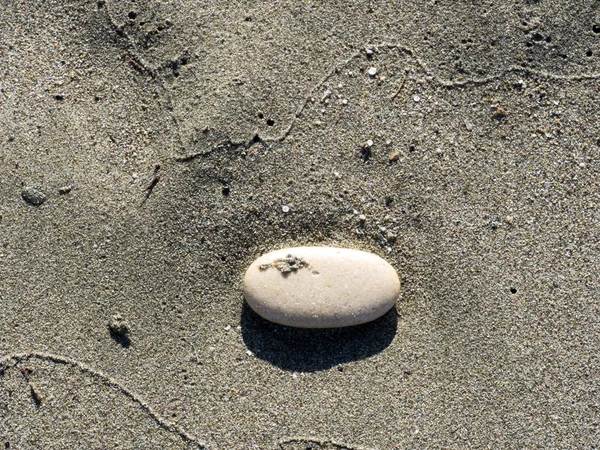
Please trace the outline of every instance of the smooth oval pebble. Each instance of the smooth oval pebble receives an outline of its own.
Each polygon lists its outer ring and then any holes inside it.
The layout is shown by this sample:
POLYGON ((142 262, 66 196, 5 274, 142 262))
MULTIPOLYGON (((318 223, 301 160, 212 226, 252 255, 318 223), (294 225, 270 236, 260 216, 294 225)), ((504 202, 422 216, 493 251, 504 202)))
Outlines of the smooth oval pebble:
POLYGON ((391 265, 377 255, 357 250, 327 247, 299 247, 279 250, 263 255, 253 262, 245 274, 243 285, 244 296, 250 307, 263 318, 287 326, 307 328, 327 328, 351 326, 369 322, 383 315, 395 304, 400 292, 400 283, 397 273, 391 265))

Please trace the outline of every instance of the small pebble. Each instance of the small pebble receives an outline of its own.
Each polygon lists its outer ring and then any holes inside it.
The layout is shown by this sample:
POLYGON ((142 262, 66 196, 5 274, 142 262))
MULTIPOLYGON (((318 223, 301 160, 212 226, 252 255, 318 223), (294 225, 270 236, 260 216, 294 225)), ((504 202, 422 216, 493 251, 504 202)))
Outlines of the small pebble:
POLYGON ((28 186, 23 189, 21 195, 24 201, 32 205, 37 206, 41 205, 47 200, 47 196, 42 192, 34 187, 28 186))
POLYGON ((368 69, 368 74, 372 77, 374 77, 377 73, 377 69, 374 67, 372 67, 368 69))
POLYGON ((396 151, 394 152, 392 152, 389 156, 389 161, 391 162, 395 162, 399 160, 400 156, 400 152, 396 151))
POLYGON ((58 189, 58 193, 61 195, 63 195, 70 192, 73 188, 73 186, 71 185, 68 185, 61 187, 58 189))
POLYGON ((112 316, 108 324, 109 331, 112 337, 123 345, 128 347, 129 343, 129 338, 130 328, 127 322, 123 318, 120 314, 115 314, 117 315, 112 316))
POLYGON ((367 139, 366 146, 368 147, 372 147, 374 143, 373 142, 370 138, 368 141, 367 139))
POLYGON ((330 328, 356 325, 372 321, 383 315, 394 306, 400 291, 400 281, 394 268, 388 263, 377 255, 357 250, 327 247, 300 247, 279 250, 267 254, 255 260, 246 272, 243 283, 244 296, 250 307, 263 318, 287 326, 306 328, 330 328), (287 270, 292 262, 294 267, 287 270))
POLYGON ((416 95, 413 98, 413 99, 415 102, 419 102, 421 100, 420 96, 416 95))
POLYGON ((282 210, 284 213, 288 213, 290 211, 290 207, 288 205, 284 205, 282 206, 282 210))

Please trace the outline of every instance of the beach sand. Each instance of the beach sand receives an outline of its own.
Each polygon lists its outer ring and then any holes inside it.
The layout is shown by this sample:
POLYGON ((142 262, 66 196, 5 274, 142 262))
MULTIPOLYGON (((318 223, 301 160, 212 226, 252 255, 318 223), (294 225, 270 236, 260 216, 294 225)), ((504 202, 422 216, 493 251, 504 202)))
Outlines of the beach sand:
POLYGON ((353 1, 170 1, 0 0, 0 449, 198 448, 226 449, 592 448, 600 442, 600 298, 599 159, 600 1, 427 2, 353 1), (258 256, 273 249, 308 245, 340 246, 374 252, 395 266, 403 288, 396 308, 374 323, 339 330, 298 330, 271 324, 253 314, 240 295, 244 270, 258 256), (36 207, 21 197, 26 187, 38 188, 48 199, 36 207))

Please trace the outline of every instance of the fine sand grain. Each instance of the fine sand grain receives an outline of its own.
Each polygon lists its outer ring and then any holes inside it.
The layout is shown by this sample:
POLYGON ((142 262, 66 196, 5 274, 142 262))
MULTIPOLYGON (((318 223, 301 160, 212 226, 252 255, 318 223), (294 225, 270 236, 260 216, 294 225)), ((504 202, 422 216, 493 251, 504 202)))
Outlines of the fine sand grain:
POLYGON ((600 442, 599 410, 600 382, 600 128, 600 1, 523 0, 488 3, 456 1, 398 2, 378 1, 0 0, 0 449, 203 448, 228 449, 591 448, 600 442), (403 292, 395 308, 374 323, 339 330, 295 330, 263 321, 243 301, 240 284, 246 268, 260 255, 272 249, 315 245, 338 246, 370 251, 386 259, 400 274, 403 292))

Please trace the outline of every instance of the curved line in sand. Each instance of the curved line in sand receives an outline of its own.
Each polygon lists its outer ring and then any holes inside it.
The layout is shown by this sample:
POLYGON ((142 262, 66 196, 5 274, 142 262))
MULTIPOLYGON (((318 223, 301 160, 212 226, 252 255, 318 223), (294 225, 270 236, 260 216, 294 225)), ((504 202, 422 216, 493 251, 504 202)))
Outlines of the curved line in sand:
POLYGON ((299 117, 303 112, 315 92, 341 69, 363 54, 365 48, 370 48, 374 50, 389 49, 395 49, 410 56, 435 83, 446 87, 453 87, 471 85, 481 85, 498 80, 511 73, 522 73, 533 76, 555 80, 574 81, 595 80, 600 78, 600 73, 585 73, 577 75, 561 75, 542 70, 532 69, 521 66, 510 66, 495 75, 480 78, 476 78, 454 81, 444 79, 436 75, 415 53, 413 49, 399 44, 387 43, 383 43, 375 45, 365 45, 362 49, 355 52, 349 57, 332 68, 321 80, 321 81, 310 90, 303 103, 299 106, 290 123, 280 136, 270 139, 265 139, 265 141, 282 142, 291 132, 299 117))
POLYGON ((88 374, 99 379, 106 385, 118 391, 122 394, 142 407, 154 420, 160 427, 169 432, 174 433, 181 437, 185 442, 196 445, 203 449, 207 447, 196 438, 181 427, 160 416, 152 407, 137 395, 128 389, 123 385, 102 372, 76 360, 48 353, 34 352, 27 353, 13 353, 0 358, 0 364, 7 364, 14 360, 13 368, 20 362, 35 359, 52 362, 52 363, 66 365, 78 368, 83 373, 88 374))
POLYGON ((320 439, 306 437, 294 436, 278 441, 278 446, 282 449, 284 445, 297 443, 310 444, 327 445, 331 445, 337 450, 372 450, 368 448, 360 446, 350 446, 337 441, 325 439, 322 440, 320 439))
MULTIPOLYGON (((511 73, 521 73, 532 76, 554 80, 573 81, 595 80, 600 79, 600 73, 586 73, 575 75, 561 75, 542 70, 532 69, 521 66, 510 66, 496 74, 491 76, 453 81, 439 77, 427 65, 423 60, 416 55, 414 50, 409 47, 392 43, 383 43, 363 46, 361 50, 357 50, 344 60, 333 66, 315 86, 309 90, 303 101, 297 109, 288 125, 278 137, 260 139, 264 142, 283 142, 290 134, 304 111, 311 100, 311 96, 338 72, 364 53, 365 48, 376 50, 386 49, 399 51, 407 55, 415 61, 432 81, 444 87, 458 87, 470 85, 481 85, 498 80, 511 73)), ((176 157, 176 161, 186 162, 200 156, 206 156, 224 145, 217 145, 208 151, 176 157)), ((228 143, 237 146, 249 147, 252 142, 245 142, 229 141, 228 143)), ((178 123, 175 117, 172 118, 178 123)))
MULTIPOLYGON (((26 353, 16 353, 8 354, 0 358, 0 365, 10 365, 14 368, 18 363, 32 359, 36 359, 78 368, 83 373, 90 375, 99 379, 107 386, 115 389, 142 407, 154 420, 159 426, 169 432, 174 433, 181 437, 184 441, 191 444, 198 445, 201 450, 207 447, 195 437, 179 426, 165 419, 161 416, 146 402, 120 383, 99 370, 94 369, 87 365, 79 361, 49 353, 35 352, 28 352, 26 353)), ((361 446, 351 446, 332 440, 298 436, 294 436, 278 441, 278 445, 281 449, 284 444, 301 443, 310 443, 322 445, 332 445, 338 450, 371 450, 361 446)))
MULTIPOLYGON (((304 100, 296 110, 289 124, 280 135, 274 138, 264 138, 262 142, 283 142, 290 134, 300 116, 306 108, 313 94, 342 68, 346 66, 357 57, 361 56, 366 48, 370 48, 374 50, 389 49, 395 49, 410 56, 435 83, 446 87, 465 86, 470 84, 479 85, 500 79, 510 73, 523 73, 527 75, 555 80, 574 81, 595 80, 600 78, 600 73, 585 73, 577 75, 560 75, 548 71, 533 69, 521 66, 510 66, 496 74, 491 76, 454 81, 442 78, 436 75, 416 53, 412 48, 399 44, 384 42, 379 44, 364 44, 361 49, 351 54, 348 58, 333 66, 315 86, 309 91, 304 100)), ((132 47, 135 53, 139 53, 134 39, 129 36, 121 26, 117 25, 110 12, 109 1, 106 1, 105 6, 108 19, 112 27, 123 35, 132 47)), ((220 146, 217 146, 209 151, 175 158, 180 161, 187 161, 200 156, 205 156, 220 146)), ((148 70, 154 78, 161 78, 154 67, 148 70)), ((250 142, 231 142, 236 145, 250 146, 250 142)), ((179 128, 179 121, 174 115, 170 114, 172 119, 179 128)), ((161 83, 161 87, 169 94, 169 89, 161 83)), ((143 62, 142 58, 138 54, 134 55, 143 62)), ((146 64, 146 68, 151 67, 146 64)))

